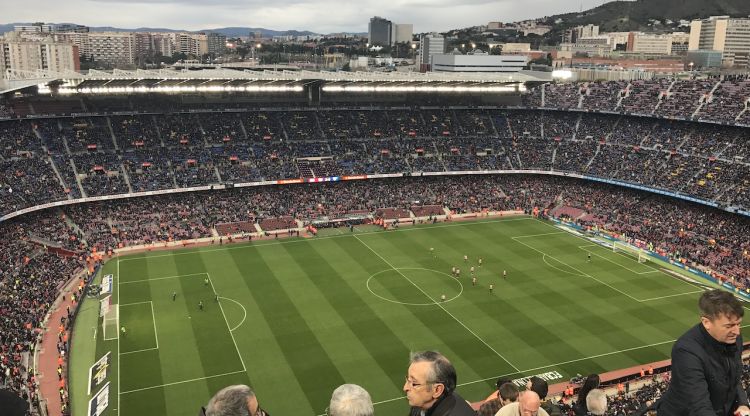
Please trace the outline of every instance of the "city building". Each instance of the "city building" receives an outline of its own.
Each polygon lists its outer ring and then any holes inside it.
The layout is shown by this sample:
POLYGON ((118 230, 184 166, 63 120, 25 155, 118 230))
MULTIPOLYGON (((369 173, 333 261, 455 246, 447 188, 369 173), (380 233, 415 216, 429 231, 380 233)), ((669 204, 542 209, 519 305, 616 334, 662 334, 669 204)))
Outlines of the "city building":
POLYGON ((627 44, 627 51, 630 52, 655 55, 670 55, 672 52, 672 45, 673 39, 671 34, 651 34, 630 32, 627 44))
POLYGON ((583 26, 579 26, 566 30, 563 34, 563 43, 576 43, 578 39, 588 37, 594 37, 599 35, 599 26, 597 25, 590 24, 583 26))
POLYGON ((90 32, 89 37, 91 48, 91 55, 95 61, 106 66, 116 67, 129 66, 134 64, 136 55, 135 40, 135 34, 128 32, 90 32))
POLYGON ((368 27, 368 40, 370 45, 374 45, 387 46, 392 44, 392 27, 393 23, 389 20, 376 16, 370 19, 368 27))
POLYGON ((227 37, 219 33, 212 32, 207 35, 207 43, 208 53, 216 56, 224 54, 226 50, 226 45, 227 37))
POLYGON ((80 57, 87 57, 87 58, 92 56, 92 51, 89 33, 85 32, 65 32, 61 33, 54 33, 53 36, 54 39, 59 42, 68 42, 73 44, 78 47, 78 52, 80 57))
POLYGON ((461 55, 451 54, 436 54, 431 57, 431 70, 435 72, 466 72, 509 73, 518 72, 524 69, 528 61, 527 57, 523 55, 500 55, 478 54, 461 55))
POLYGON ((686 69, 691 70, 713 69, 722 67, 723 55, 722 51, 700 50, 693 51, 688 51, 686 57, 686 69))
POLYGON ((433 33, 428 35, 423 35, 420 40, 420 71, 425 72, 430 70, 432 56, 445 53, 445 40, 442 36, 436 33, 433 33))
POLYGON ((36 23, 29 25, 14 25, 14 32, 22 32, 43 33, 49 33, 53 32, 53 25, 43 23, 36 23))
POLYGON ((392 29, 391 40, 392 44, 399 43, 407 42, 411 42, 413 37, 413 24, 391 24, 392 29))
POLYGON ((531 51, 531 43, 503 43, 499 45, 503 54, 512 54, 523 53, 531 51))
POLYGON ((204 34, 194 34, 181 32, 173 34, 174 38, 175 51, 189 55, 199 57, 208 53, 208 37, 204 34))
POLYGON ((727 16, 713 16, 706 19, 692 21, 690 25, 690 32, 688 50, 693 51, 701 50, 706 51, 722 51, 722 65, 728 67, 734 66, 741 67, 748 67, 750 55, 750 18, 731 18, 727 16))
POLYGON ((4 73, 9 70, 14 71, 25 71, 46 70, 63 72, 64 71, 79 71, 81 66, 77 47, 71 43, 65 42, 57 42, 51 36, 41 40, 32 40, 24 38, 16 32, 12 32, 0 39, 0 73, 4 73))

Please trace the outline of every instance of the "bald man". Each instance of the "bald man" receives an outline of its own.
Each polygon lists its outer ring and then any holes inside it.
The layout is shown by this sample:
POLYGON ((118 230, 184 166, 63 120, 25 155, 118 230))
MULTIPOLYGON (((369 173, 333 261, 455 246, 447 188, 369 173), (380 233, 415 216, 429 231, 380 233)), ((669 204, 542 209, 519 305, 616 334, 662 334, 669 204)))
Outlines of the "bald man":
POLYGON ((541 400, 538 394, 533 391, 528 390, 520 393, 516 402, 505 405, 497 412, 495 416, 549 416, 547 412, 541 407, 541 400))

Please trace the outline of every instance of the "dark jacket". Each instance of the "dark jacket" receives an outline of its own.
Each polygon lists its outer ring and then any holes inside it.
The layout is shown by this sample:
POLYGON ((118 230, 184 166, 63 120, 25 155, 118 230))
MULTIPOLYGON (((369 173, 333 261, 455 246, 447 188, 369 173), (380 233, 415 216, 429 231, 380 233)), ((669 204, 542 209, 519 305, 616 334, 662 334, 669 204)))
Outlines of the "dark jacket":
POLYGON ((731 416, 738 405, 748 405, 748 398, 742 388, 740 379, 742 368, 741 358, 742 346, 742 335, 738 337, 735 344, 725 344, 715 340, 705 329, 701 323, 689 330, 678 339, 672 348, 672 374, 670 386, 657 407, 657 416, 731 416))
POLYGON ((541 403, 540 407, 545 410, 548 414, 550 416, 561 416, 561 411, 558 405, 553 402, 554 401, 548 400, 543 400, 541 403))
MULTIPOLYGON (((466 401, 454 391, 452 394, 442 396, 431 408, 426 411, 425 416, 476 416, 476 413, 466 401)), ((421 409, 413 406, 410 411, 410 416, 421 416, 421 409)))

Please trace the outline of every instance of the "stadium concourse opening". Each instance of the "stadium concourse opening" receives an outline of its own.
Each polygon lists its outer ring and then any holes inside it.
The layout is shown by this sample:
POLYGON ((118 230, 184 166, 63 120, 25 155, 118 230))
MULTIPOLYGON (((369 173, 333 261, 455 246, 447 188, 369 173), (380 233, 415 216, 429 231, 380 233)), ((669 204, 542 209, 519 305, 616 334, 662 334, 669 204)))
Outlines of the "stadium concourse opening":
MULTIPOLYGON (((461 394, 472 399, 487 397, 496 378, 556 373, 563 377, 635 368, 667 358, 673 340, 695 321, 695 301, 704 288, 720 286, 746 297, 750 272, 748 250, 750 191, 747 165, 750 82, 742 77, 544 84, 534 79, 490 81, 484 79, 392 78, 352 79, 356 74, 309 78, 293 74, 225 76, 94 72, 51 89, 27 87, 0 102, 0 146, 2 258, 7 260, 3 308, 12 311, 0 331, 22 341, 12 346, 3 338, 10 374, 2 383, 35 406, 71 406, 76 414, 89 407, 102 414, 181 414, 192 412, 218 389, 232 383, 253 384, 270 413, 321 414, 333 387, 363 376, 380 414, 402 412, 403 365, 410 350, 439 348, 457 364, 461 394), (41 325, 67 280, 83 275, 86 286, 72 291, 90 307, 63 309, 63 324, 41 325), (96 278, 87 276, 94 250, 108 260, 96 278), (37 358, 50 363, 34 363, 37 341, 44 331, 54 339, 37 358), (52 392, 40 400, 38 383, 51 384, 52 392), (337 227, 337 235, 314 237, 324 227, 337 227), (498 215, 516 211, 528 216, 498 215), (455 221, 465 215, 476 221, 455 221)), ((643 394, 623 393, 629 406, 663 383, 647 385, 643 394)))

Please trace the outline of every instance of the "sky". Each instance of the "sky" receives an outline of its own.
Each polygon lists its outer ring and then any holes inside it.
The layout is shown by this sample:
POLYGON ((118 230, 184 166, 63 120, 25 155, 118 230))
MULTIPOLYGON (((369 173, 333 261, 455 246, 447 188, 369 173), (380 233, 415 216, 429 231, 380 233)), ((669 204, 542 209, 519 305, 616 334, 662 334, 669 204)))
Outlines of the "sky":
POLYGON ((603 4, 602 0, 366 0, 72 0, 0 0, 0 23, 30 22, 75 23, 90 26, 109 26, 121 28, 135 28, 142 27, 196 30, 235 26, 246 27, 259 27, 275 30, 309 30, 317 33, 356 32, 367 32, 367 25, 371 16, 380 16, 397 23, 413 23, 415 33, 436 31, 442 32, 454 29, 486 24, 490 21, 510 22, 591 8, 603 4))

